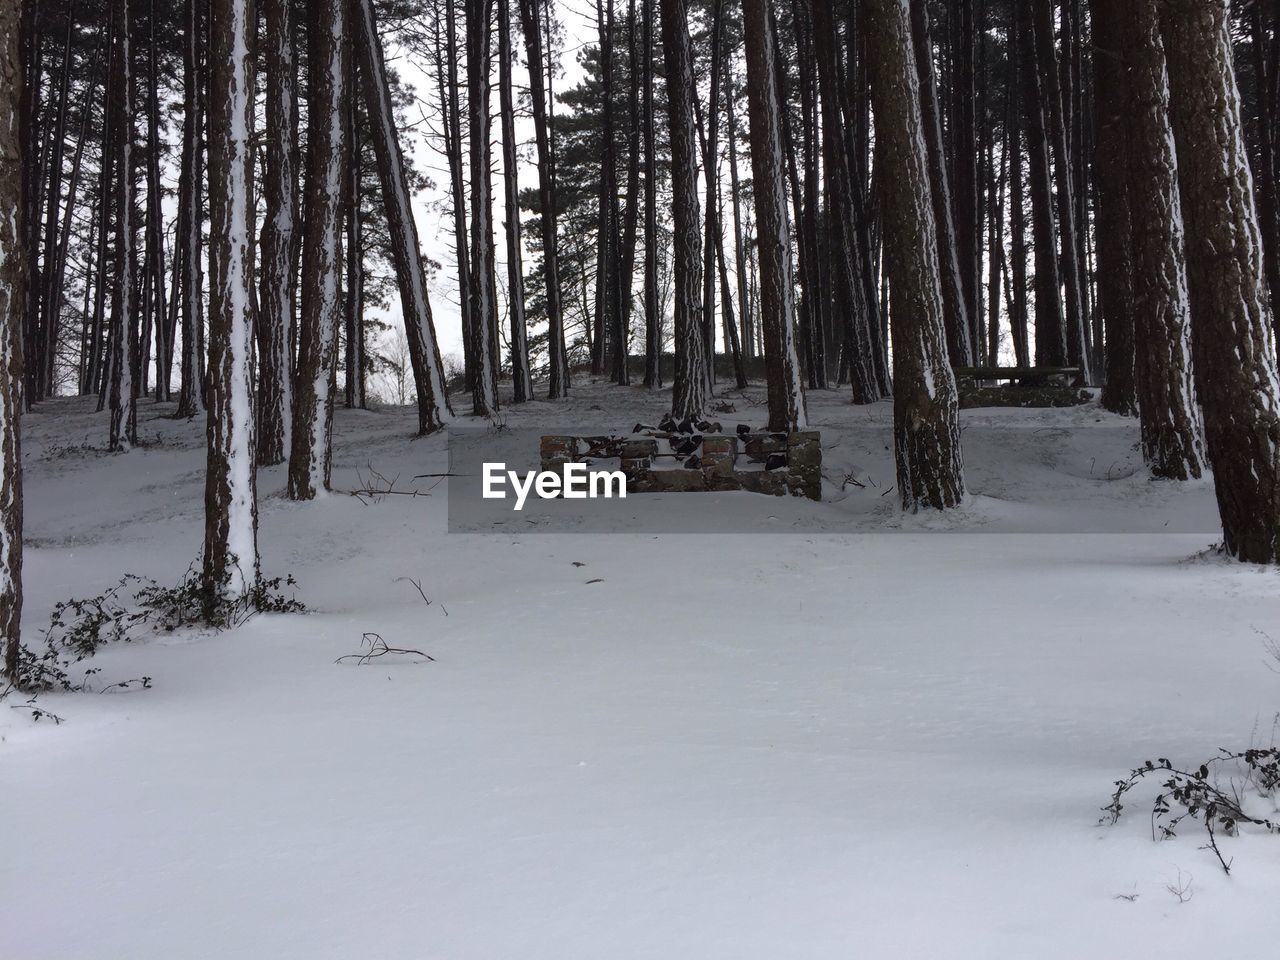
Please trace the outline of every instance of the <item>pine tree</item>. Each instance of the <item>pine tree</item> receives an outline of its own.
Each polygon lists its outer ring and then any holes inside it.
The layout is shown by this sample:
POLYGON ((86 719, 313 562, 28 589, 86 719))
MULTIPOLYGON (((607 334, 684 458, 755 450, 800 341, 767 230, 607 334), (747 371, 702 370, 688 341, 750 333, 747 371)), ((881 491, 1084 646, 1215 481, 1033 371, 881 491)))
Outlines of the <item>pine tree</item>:
POLYGON ((885 269, 892 287, 891 322, 894 352, 894 431, 898 486, 904 509, 955 507, 964 495, 956 387, 947 356, 936 235, 919 94, 919 72, 915 61, 907 0, 867 0, 871 81, 880 162, 895 173, 883 181, 885 269))
POLYGON ((307 162, 305 189, 305 233, 303 238, 301 308, 291 450, 288 473, 288 497, 295 500, 311 500, 330 487, 334 368, 342 305, 340 296, 342 203, 347 151, 347 123, 341 122, 350 94, 346 49, 351 37, 348 14, 351 6, 346 0, 321 0, 313 8, 308 26, 310 78, 307 162))
POLYGON ((1227 552, 1240 560, 1257 563, 1280 562, 1280 384, 1277 379, 1275 343, 1265 287, 1261 240, 1244 143, 1239 93, 1234 79, 1227 0, 1160 0, 1161 34, 1165 44, 1183 214, 1185 218, 1195 380, 1204 415, 1207 455, 1212 468, 1227 552))
POLYGON ((205 534, 203 560, 203 587, 208 603, 223 593, 238 597, 254 587, 258 579, 255 427, 252 410, 253 305, 253 143, 254 57, 252 47, 255 25, 250 0, 213 0, 210 10, 209 181, 211 238, 210 261, 208 453, 205 498, 205 534))
POLYGON ((699 200, 697 190, 696 94, 689 37, 686 0, 661 0, 661 19, 666 75, 672 175, 674 226, 674 295, 675 368, 673 382, 673 415, 678 418, 700 417, 707 404, 707 382, 701 321, 699 279, 701 245, 699 200))
POLYGON ((795 309, 790 233, 787 211, 781 118, 783 108, 777 87, 776 43, 767 0, 744 0, 745 38, 756 217, 758 228, 761 290, 761 319, 764 334, 770 430, 798 430, 807 426, 807 413, 794 335, 795 309))
POLYGON ((20 162, 23 147, 19 135, 23 85, 19 49, 21 0, 0 0, 0 641, 4 676, 16 684, 18 677, 22 600, 23 512, 20 425, 23 403, 21 336, 25 298, 24 214, 23 181, 20 162))
POLYGON ((292 0, 262 0, 265 9, 264 60, 266 64, 265 159, 263 178, 265 209, 261 235, 260 292, 257 329, 258 337, 258 457, 262 465, 283 463, 291 449, 292 385, 292 358, 289 345, 290 333, 296 323, 295 310, 298 202, 297 89, 293 10, 292 0))
POLYGON ((1128 68, 1115 82, 1122 94, 1128 93, 1124 122, 1129 134, 1126 165, 1129 182, 1127 192, 1131 218, 1132 270, 1130 283, 1136 352, 1135 377, 1144 457, 1154 476, 1182 480, 1201 476, 1202 429, 1191 369, 1191 334, 1182 208, 1169 117, 1169 85, 1158 21, 1157 0, 1125 0, 1122 16, 1127 24, 1123 34, 1128 68))
MULTIPOLYGON (((352 37, 377 159, 384 209, 416 389, 419 434, 425 434, 441 428, 452 416, 434 324, 416 225, 411 207, 407 173, 394 119, 381 42, 371 0, 359 0, 355 4, 355 20, 352 37)), ((341 175, 341 157, 328 160, 341 175)), ((324 96, 335 96, 331 90, 324 96)))

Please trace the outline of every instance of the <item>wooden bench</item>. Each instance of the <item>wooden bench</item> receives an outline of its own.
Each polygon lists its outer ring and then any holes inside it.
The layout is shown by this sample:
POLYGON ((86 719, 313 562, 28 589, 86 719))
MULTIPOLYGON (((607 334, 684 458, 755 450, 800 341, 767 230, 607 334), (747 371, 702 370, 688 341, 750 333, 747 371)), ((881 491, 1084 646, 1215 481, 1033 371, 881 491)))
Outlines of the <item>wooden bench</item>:
POLYGON ((1045 366, 1015 367, 985 366, 975 367, 954 367, 953 371, 958 379, 967 379, 975 381, 1008 381, 1023 386, 1039 386, 1054 385, 1067 386, 1079 384, 1082 372, 1081 368, 1068 366, 1061 367, 1045 366))
POLYGON ((1082 388, 1082 370, 1078 367, 1014 367, 980 366, 953 368, 957 381, 960 408, 965 409, 983 407, 1062 407, 1079 405, 1090 401, 1091 395, 1082 388), (1007 381, 1005 386, 990 385, 995 381, 1007 381))

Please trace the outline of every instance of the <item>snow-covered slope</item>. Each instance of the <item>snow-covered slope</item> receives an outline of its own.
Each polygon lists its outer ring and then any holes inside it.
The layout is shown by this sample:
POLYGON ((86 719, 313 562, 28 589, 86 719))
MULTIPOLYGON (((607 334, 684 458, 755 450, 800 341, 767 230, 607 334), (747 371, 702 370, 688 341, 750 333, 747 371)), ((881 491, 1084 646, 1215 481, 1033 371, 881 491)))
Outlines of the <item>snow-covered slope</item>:
MULTIPOLYGON (((887 405, 856 409, 834 393, 809 396, 829 479, 824 504, 740 494, 627 499, 627 510, 713 515, 731 530, 745 517, 772 516, 788 535, 446 533, 445 485, 409 477, 447 470, 445 438, 413 439, 413 410, 336 413, 334 486, 352 490, 371 469, 432 496, 286 502, 283 467, 259 473, 263 572, 296 575, 309 616, 263 616, 230 633, 158 636, 99 655, 102 682, 151 675, 152 690, 42 697, 60 727, 0 707, 0 957, 22 960, 229 958, 463 960, 1199 957, 1265 954, 1280 927, 1280 837, 1224 839, 1234 874, 1225 878, 1190 826, 1176 842, 1152 843, 1144 809, 1110 829, 1095 825, 1114 779, 1148 756, 1199 762, 1221 746, 1270 741, 1280 693, 1262 633, 1280 636, 1278 574, 1205 558, 1217 534, 1211 484, 1155 484, 1141 471, 1136 426, 1097 409, 967 411, 962 418, 971 502, 953 517, 901 517, 893 495, 887 405), (433 655, 435 663, 334 664, 368 632, 433 655), (1180 876, 1193 895, 1183 904, 1165 888, 1180 876)), ((77 399, 46 404, 24 421, 27 492, 26 634, 33 639, 56 600, 95 593, 130 572, 174 582, 201 544, 204 424, 165 420, 169 406, 139 405, 141 447, 121 456, 100 454, 107 422, 77 399)), ((508 426, 621 431, 659 416, 667 396, 582 384, 571 401, 505 411, 508 426)), ((721 421, 763 420, 755 390, 721 421)))

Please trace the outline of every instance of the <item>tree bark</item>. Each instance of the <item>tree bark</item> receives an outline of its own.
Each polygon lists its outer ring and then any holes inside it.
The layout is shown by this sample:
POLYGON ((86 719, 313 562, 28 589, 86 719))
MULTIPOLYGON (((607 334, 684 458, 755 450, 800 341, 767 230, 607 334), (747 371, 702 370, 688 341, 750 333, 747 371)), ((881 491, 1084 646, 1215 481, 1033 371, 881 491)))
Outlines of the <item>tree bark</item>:
MULTIPOLYGON (((346 0, 319 0, 312 9, 309 36, 310 92, 308 99, 308 138, 305 195, 305 229, 302 252, 301 315, 292 432, 292 446, 288 472, 288 498, 308 501, 329 489, 331 470, 331 431, 334 402, 333 378, 338 332, 343 306, 340 295, 342 215, 348 127, 344 120, 350 94, 349 61, 344 54, 351 37, 349 17, 352 5, 346 0)), ((406 330, 411 326, 411 315, 406 311, 406 330)))
POLYGON ((891 285, 891 324, 894 353, 895 446, 898 487, 904 509, 957 507, 964 495, 956 385, 947 356, 937 245, 920 102, 918 68, 915 62, 907 0, 867 0, 871 82, 880 167, 894 172, 879 182, 884 212, 884 258, 891 285))
POLYGON ((662 331, 658 292, 657 209, 657 185, 656 138, 654 107, 654 0, 643 0, 644 39, 643 46, 643 94, 645 171, 644 176, 644 245, 645 249, 644 292, 646 335, 646 354, 644 386, 652 390, 661 386, 662 331))
POLYGON ((1161 0, 1161 32, 1166 48, 1179 179, 1185 220, 1195 380, 1204 415, 1207 452, 1213 470, 1227 553, 1243 561, 1275 564, 1280 558, 1280 386, 1277 382, 1275 343, 1265 289, 1261 241, 1244 144, 1239 95, 1234 78, 1227 0, 1161 0))
POLYGON ((208 467, 206 476, 203 587, 209 605, 220 595, 240 596, 251 590, 258 581, 256 470, 253 413, 253 204, 254 12, 250 0, 213 0, 210 10, 209 169, 211 264, 209 351, 208 467))
POLYGON ((926 0, 910 0, 914 54, 920 75, 921 109, 928 157, 932 203, 937 227, 945 322, 949 356, 956 365, 969 365, 973 359, 969 334, 968 309, 962 277, 949 176, 943 142, 943 129, 926 0))
POLYGON ((1046 128, 1045 96, 1037 63, 1034 34, 1029 3, 1016 4, 1017 26, 1027 149, 1029 160, 1032 232, 1034 251, 1035 329, 1035 362, 1043 366, 1063 366, 1067 364, 1067 344, 1063 313, 1058 254, 1058 228, 1053 199, 1050 152, 1046 128))
POLYGON ((520 0, 521 19, 529 65, 529 82, 538 160, 539 182, 539 198, 547 320, 548 324, 549 399, 562 399, 568 395, 569 375, 564 333, 559 273, 554 151, 549 128, 548 92, 543 80, 546 72, 539 6, 540 0, 520 0))
POLYGON ((1133 39, 1128 32, 1131 25, 1123 7, 1139 0, 1090 0, 1093 28, 1093 63, 1098 131, 1094 157, 1095 177, 1098 185, 1097 238, 1100 271, 1099 288, 1105 328, 1105 382, 1100 400, 1105 408, 1123 416, 1137 413, 1134 326, 1134 261, 1133 228, 1129 181, 1130 67, 1127 48, 1133 39))
POLYGON ((513 402, 521 403, 533 398, 528 354, 518 178, 518 145, 516 141, 514 97, 512 87, 512 65, 513 57, 510 27, 510 0, 498 0, 500 111, 503 145, 504 200, 508 282, 508 307, 511 336, 510 342, 513 383, 513 402))
POLYGON ((182 274, 181 291, 182 355, 180 388, 177 416, 189 418, 204 410, 204 344, 202 231, 203 138, 205 100, 203 93, 203 65, 201 53, 206 48, 207 32, 202 11, 208 8, 201 0, 185 0, 183 148, 177 232, 178 261, 176 267, 182 274))
POLYGON ((111 334, 112 373, 110 387, 109 449, 126 450, 137 441, 136 387, 137 326, 136 305, 136 240, 132 223, 135 197, 133 142, 131 19, 128 0, 112 0, 113 60, 112 64, 113 134, 116 221, 115 274, 112 297, 111 334))
POLYGON ((363 88, 363 99, 373 137, 393 260, 396 271, 406 335, 416 386, 419 434, 425 434, 441 428, 454 414, 449 402, 416 226, 412 211, 408 183, 391 104, 381 44, 371 0, 358 0, 354 10, 357 22, 353 25, 354 51, 363 88))
POLYGON ((288 0, 265 0, 265 51, 266 75, 264 199, 265 204, 261 238, 260 287, 258 321, 258 359, 257 438, 259 462, 264 465, 281 464, 287 457, 291 446, 292 378, 289 333, 295 322, 298 186, 296 57, 294 43, 293 4, 288 0))
POLYGON ((798 430, 807 426, 807 411, 794 335, 794 286, 783 155, 784 147, 780 119, 783 108, 777 84, 777 51, 768 0, 744 0, 744 31, 747 60, 747 77, 757 233, 759 239, 761 320, 765 339, 766 374, 770 430, 798 430))
MULTIPOLYGON (((364 309, 365 305, 364 228, 362 197, 363 171, 363 152, 360 136, 361 128, 357 97, 352 95, 347 111, 348 137, 348 166, 345 179, 346 282, 344 312, 345 338, 345 375, 344 400, 346 408, 363 409, 366 405, 365 382, 365 338, 364 309)), ((351 80, 353 91, 357 86, 358 66, 353 59, 351 80)))
POLYGON ((1129 67, 1115 85, 1128 100, 1124 115, 1129 137, 1128 164, 1129 181, 1128 196, 1132 214, 1132 312, 1135 319, 1136 364, 1135 375, 1144 457, 1154 476, 1182 480, 1201 476, 1203 431, 1193 383, 1190 312, 1182 210, 1169 114, 1169 83, 1159 29, 1157 0, 1125 0, 1119 12, 1129 26, 1122 34, 1129 67))
POLYGON ((662 32, 666 73, 674 216, 673 238, 675 363, 672 413, 678 419, 700 417, 706 407, 708 398, 699 297, 701 239, 697 173, 696 94, 689 37, 686 0, 661 0, 662 32))
POLYGON ((1064 117, 1063 97, 1059 77, 1052 24, 1054 0, 1032 0, 1034 11, 1033 31, 1040 82, 1038 87, 1050 154, 1053 158, 1056 172, 1056 197, 1060 240, 1061 278, 1066 293, 1065 333, 1070 363, 1081 366, 1085 382, 1092 382, 1086 336, 1087 318, 1084 273, 1079 254, 1078 228, 1073 197, 1074 179, 1064 117))
POLYGON ((4 676, 15 685, 19 682, 20 633, 22 605, 23 513, 20 423, 23 407, 23 382, 21 340, 24 312, 27 263, 23 243, 25 234, 20 113, 22 108, 24 83, 19 54, 21 0, 1 0, 0 5, 0 252, 0 336, 0 639, 4 676))
POLYGON ((493 0, 467 0, 466 13, 469 139, 470 161, 471 267, 471 300, 474 318, 473 345, 475 360, 472 395, 474 416, 489 417, 498 411, 495 281, 491 173, 490 106, 493 0))

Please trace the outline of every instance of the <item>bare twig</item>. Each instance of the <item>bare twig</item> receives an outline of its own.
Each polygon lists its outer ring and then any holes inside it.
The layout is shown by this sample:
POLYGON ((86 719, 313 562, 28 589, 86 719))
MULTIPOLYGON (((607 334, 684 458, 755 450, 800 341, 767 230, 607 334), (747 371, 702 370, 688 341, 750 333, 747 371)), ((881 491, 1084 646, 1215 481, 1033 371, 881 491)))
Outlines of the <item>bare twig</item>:
POLYGON ((368 646, 368 650, 363 653, 345 655, 336 659, 334 663, 341 663, 348 660, 354 660, 359 665, 364 665, 375 659, 390 655, 405 655, 422 657, 427 661, 435 662, 435 658, 419 650, 408 648, 391 647, 379 633, 365 632, 362 638, 362 645, 368 646))

